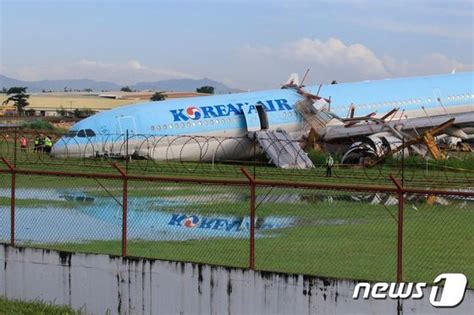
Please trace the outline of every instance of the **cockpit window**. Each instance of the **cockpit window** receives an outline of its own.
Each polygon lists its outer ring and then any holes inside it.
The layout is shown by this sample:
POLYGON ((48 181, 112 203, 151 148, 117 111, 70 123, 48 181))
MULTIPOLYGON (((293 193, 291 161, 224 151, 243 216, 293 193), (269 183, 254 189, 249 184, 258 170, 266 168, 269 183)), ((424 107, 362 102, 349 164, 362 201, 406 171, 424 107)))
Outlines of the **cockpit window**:
POLYGON ((90 129, 86 129, 85 132, 86 136, 89 137, 94 137, 96 135, 94 131, 90 129))
POLYGON ((96 136, 96 133, 91 129, 82 129, 78 131, 71 130, 64 136, 67 138, 79 137, 83 138, 88 137, 92 137, 96 136))

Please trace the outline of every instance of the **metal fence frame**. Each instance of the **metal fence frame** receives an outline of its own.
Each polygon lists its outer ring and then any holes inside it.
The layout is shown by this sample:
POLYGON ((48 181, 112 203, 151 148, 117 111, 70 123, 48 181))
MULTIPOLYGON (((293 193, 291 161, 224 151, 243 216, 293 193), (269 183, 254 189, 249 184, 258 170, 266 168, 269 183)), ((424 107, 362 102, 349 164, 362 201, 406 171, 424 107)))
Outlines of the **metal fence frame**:
POLYGON ((0 169, 0 173, 11 174, 10 230, 10 245, 15 247, 15 234, 16 180, 18 175, 25 175, 69 177, 97 179, 109 179, 122 180, 122 217, 121 256, 127 256, 127 237, 128 185, 129 181, 142 181, 168 183, 184 183, 224 185, 231 186, 248 186, 250 194, 249 213, 250 218, 249 241, 249 254, 248 269, 255 269, 255 223, 256 201, 256 188, 261 187, 290 188, 299 188, 319 190, 348 191, 353 191, 371 193, 376 192, 398 194, 397 241, 397 261, 396 276, 397 282, 403 282, 403 260, 404 208, 406 195, 411 193, 444 196, 474 197, 474 192, 468 191, 457 191, 436 189, 414 188, 404 187, 399 180, 392 175, 389 177, 394 186, 356 185, 298 182, 267 180, 256 179, 246 168, 241 168, 244 179, 219 179, 174 177, 130 175, 116 163, 111 165, 117 170, 117 174, 75 172, 18 169, 2 156, 1 161, 6 165, 7 169, 0 169))

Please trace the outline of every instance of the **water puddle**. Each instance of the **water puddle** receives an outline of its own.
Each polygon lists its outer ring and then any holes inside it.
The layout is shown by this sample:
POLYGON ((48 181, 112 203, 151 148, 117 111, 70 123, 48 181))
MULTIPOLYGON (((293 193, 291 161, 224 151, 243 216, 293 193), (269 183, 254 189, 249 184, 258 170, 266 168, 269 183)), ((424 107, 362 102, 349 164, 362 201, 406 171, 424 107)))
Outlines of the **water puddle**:
MULTIPOLYGON (((17 199, 23 203, 17 203, 16 214, 16 237, 19 242, 50 243, 85 242, 95 240, 121 240, 122 219, 121 196, 117 198, 98 196, 92 192, 68 189, 35 189, 19 188, 16 192, 17 199), (25 205, 26 200, 31 200, 30 204, 25 205), (49 204, 43 201, 54 201, 49 204)), ((176 196, 170 197, 130 196, 128 200, 128 240, 170 241, 201 240, 223 238, 249 238, 250 219, 248 215, 227 215, 225 209, 217 208, 226 206, 215 202, 234 202, 242 207, 241 212, 245 214, 248 210, 248 194, 225 193, 176 196), (202 212, 198 210, 203 208, 215 210, 202 212)), ((338 201, 344 201, 368 204, 381 204, 392 206, 398 203, 397 197, 389 194, 326 194, 322 192, 307 194, 272 194, 257 196, 257 205, 261 203, 302 204, 332 203, 338 201)), ((307 220, 294 216, 280 216, 257 217, 255 221, 256 237, 273 237, 282 233, 282 229, 296 226, 311 225, 332 225, 355 224, 359 222, 342 219, 307 220)), ((0 240, 6 240, 10 233, 10 206, 0 206, 0 240)), ((426 203, 426 196, 416 194, 417 198, 408 199, 413 204, 422 202, 426 203)), ((435 203, 443 205, 451 204, 452 199, 436 197, 435 203)), ((10 197, 10 189, 0 189, 0 197, 10 197)))
MULTIPOLYGON (((18 242, 48 243, 85 242, 95 240, 117 240, 121 239, 122 216, 121 199, 115 199, 111 197, 96 197, 84 192, 48 189, 18 189, 17 194, 17 200, 31 200, 32 206, 16 206, 16 238, 18 242), (44 203, 33 206, 38 201, 56 201, 50 205, 44 203), (59 202, 65 203, 63 208, 59 202)), ((201 214, 193 211, 191 205, 199 205, 211 201, 205 198, 190 198, 134 197, 128 197, 128 240, 176 241, 213 239, 218 238, 249 238, 250 218, 247 216, 238 216, 215 214, 201 214)), ((256 237, 272 237, 271 231, 293 226, 296 221, 293 217, 271 216, 262 218, 256 218, 255 224, 256 230, 256 237)), ((0 230, 6 239, 10 232, 9 206, 0 206, 0 230)), ((4 188, 0 193, 0 197, 10 197, 10 190, 4 188)), ((242 213, 247 212, 247 207, 243 205, 242 213)))

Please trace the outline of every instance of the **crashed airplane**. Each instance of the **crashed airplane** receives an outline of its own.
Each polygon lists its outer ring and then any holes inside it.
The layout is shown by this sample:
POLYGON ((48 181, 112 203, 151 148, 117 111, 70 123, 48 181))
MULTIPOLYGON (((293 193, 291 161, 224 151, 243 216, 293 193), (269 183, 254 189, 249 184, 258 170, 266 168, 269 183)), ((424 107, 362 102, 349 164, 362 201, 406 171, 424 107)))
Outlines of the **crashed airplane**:
POLYGON ((80 121, 71 127, 70 132, 54 144, 52 155, 58 157, 124 156, 131 155, 162 160, 203 161, 247 159, 252 156, 255 141, 273 163, 282 168, 306 168, 314 166, 301 148, 300 140, 312 134, 323 143, 327 150, 341 152, 344 163, 360 163, 369 158, 372 162, 389 154, 415 153, 440 159, 444 158, 437 148, 438 140, 448 137, 457 141, 470 142, 474 137, 474 72, 463 73, 312 86, 303 87, 293 75, 281 89, 264 91, 170 100, 129 105, 102 112, 80 121))

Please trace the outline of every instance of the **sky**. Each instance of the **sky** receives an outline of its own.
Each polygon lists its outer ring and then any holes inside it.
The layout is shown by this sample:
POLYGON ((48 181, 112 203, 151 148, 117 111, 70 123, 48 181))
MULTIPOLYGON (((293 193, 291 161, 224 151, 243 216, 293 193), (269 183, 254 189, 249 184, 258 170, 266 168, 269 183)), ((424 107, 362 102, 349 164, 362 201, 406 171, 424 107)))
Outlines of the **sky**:
POLYGON ((366 0, 281 0, 268 0, 131 1, 110 1, 106 0, 84 1, 44 1, 0 0, 0 74, 23 80, 68 79, 90 79, 116 82, 120 84, 186 78, 210 78, 224 83, 231 87, 246 90, 277 88, 286 81, 290 73, 296 72, 302 77, 306 69, 310 69, 307 84, 325 83, 335 80, 342 82, 379 79, 404 76, 423 75, 474 70, 474 0, 396 0, 388 1, 366 0))

